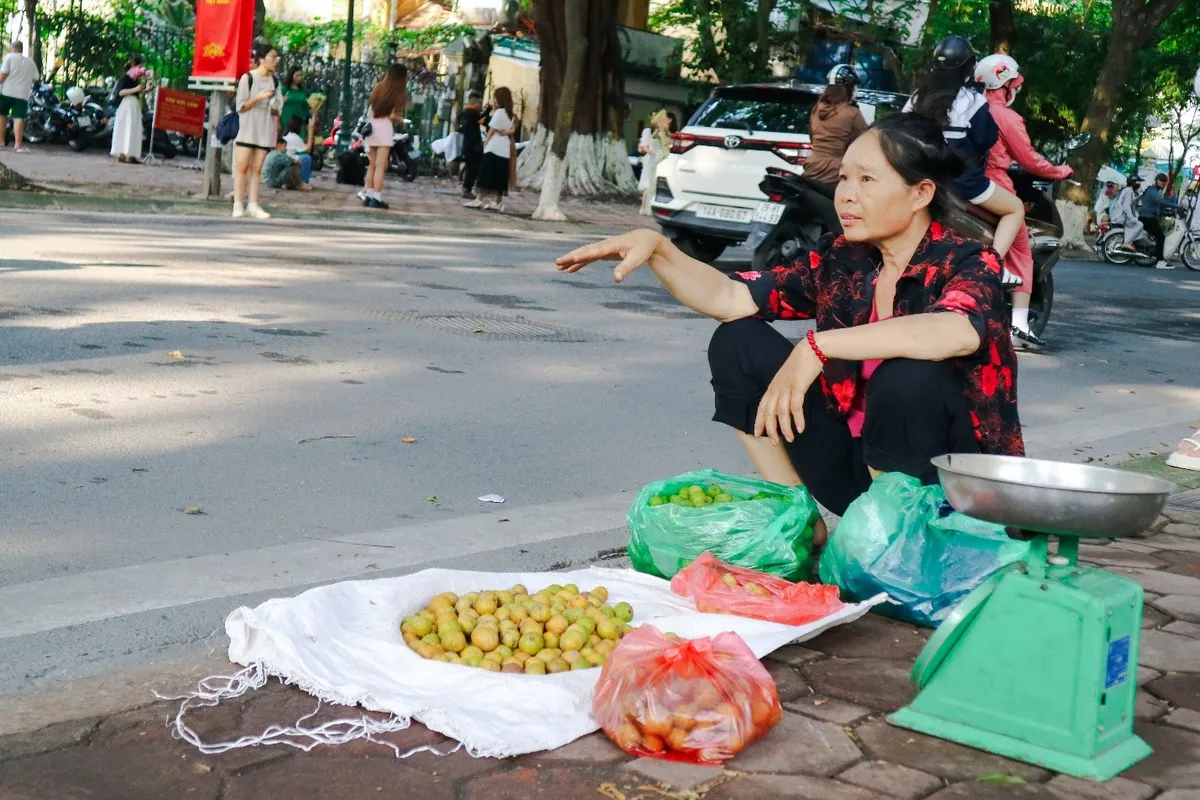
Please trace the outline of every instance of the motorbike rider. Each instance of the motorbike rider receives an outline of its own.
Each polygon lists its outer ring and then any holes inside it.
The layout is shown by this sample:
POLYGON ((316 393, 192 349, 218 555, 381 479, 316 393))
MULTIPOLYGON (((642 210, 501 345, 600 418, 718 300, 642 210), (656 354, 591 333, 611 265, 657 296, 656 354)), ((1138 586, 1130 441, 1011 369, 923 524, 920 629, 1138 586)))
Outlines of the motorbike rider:
POLYGON ((947 144, 968 164, 966 170, 954 183, 955 192, 971 203, 999 217, 991 246, 1005 259, 1023 224, 1025 206, 1012 192, 998 186, 986 176, 985 165, 988 153, 999 138, 999 131, 982 94, 967 86, 967 81, 973 78, 977 55, 967 38, 951 35, 938 44, 934 51, 932 65, 917 90, 910 98, 903 110, 924 116, 941 126, 947 144))
POLYGON ((1156 269, 1163 270, 1174 269, 1166 261, 1164 256, 1165 244, 1165 233, 1161 227, 1160 218, 1166 214, 1173 214, 1180 208, 1176 202, 1167 198, 1164 193, 1169 181, 1168 175, 1160 173, 1155 176, 1154 184, 1147 188, 1142 195, 1138 214, 1139 220, 1149 234, 1155 239, 1156 269))
POLYGON ((1126 186, 1118 195, 1110 207, 1109 215, 1112 224, 1123 226, 1123 235, 1124 241, 1121 247, 1126 250, 1137 252, 1134 244, 1145 232, 1144 226, 1138 217, 1137 211, 1138 199, 1137 193, 1143 180, 1136 174, 1126 179, 1126 186))
POLYGON ((827 84, 811 114, 810 125, 810 137, 812 152, 804 166, 804 176, 827 185, 830 191, 836 190, 842 159, 851 142, 868 127, 861 111, 854 102, 855 92, 860 80, 856 69, 848 64, 840 64, 833 67, 828 74, 827 84))
MULTIPOLYGON (((974 79, 983 85, 992 117, 999 130, 999 139, 989 152, 985 174, 996 185, 1015 194, 1015 187, 1008 170, 1014 162, 1037 179, 1060 180, 1070 177, 1074 171, 1068 166, 1055 166, 1036 151, 1031 142, 1021 115, 1011 108, 1024 80, 1019 71, 1019 65, 1010 55, 994 54, 981 59, 975 68, 974 79)), ((1022 224, 1006 260, 1006 267, 1021 279, 1021 284, 1013 288, 1013 302, 1012 335, 1020 340, 1039 345, 1046 343, 1029 329, 1029 314, 1034 274, 1033 256, 1026 225, 1022 224)))

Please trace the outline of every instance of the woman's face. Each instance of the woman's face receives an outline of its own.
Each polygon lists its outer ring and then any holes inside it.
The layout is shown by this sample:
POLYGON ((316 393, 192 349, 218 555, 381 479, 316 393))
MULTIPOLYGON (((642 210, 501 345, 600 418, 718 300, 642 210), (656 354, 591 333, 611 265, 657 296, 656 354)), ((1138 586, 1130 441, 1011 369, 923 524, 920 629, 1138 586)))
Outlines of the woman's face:
POLYGON ((272 49, 263 57, 260 63, 268 72, 274 72, 277 67, 279 59, 279 55, 276 50, 272 49))
POLYGON ((301 70, 297 69, 291 74, 290 83, 291 87, 299 87, 302 82, 303 78, 303 74, 301 70))
POLYGON ((839 182, 835 194, 835 205, 848 241, 878 243, 901 233, 911 225, 915 217, 925 209, 934 196, 933 181, 924 181, 910 187, 888 162, 880 146, 878 133, 868 132, 858 138, 848 149, 843 159, 839 182))

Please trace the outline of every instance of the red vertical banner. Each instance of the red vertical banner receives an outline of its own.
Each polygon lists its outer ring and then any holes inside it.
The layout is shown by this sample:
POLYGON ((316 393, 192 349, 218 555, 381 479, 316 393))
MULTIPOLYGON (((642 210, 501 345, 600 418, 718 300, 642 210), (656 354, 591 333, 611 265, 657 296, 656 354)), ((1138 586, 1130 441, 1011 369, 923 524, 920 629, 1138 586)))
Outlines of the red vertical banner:
POLYGON ((254 0, 197 0, 196 13, 193 78, 222 79, 234 80, 249 69, 254 19, 254 0))

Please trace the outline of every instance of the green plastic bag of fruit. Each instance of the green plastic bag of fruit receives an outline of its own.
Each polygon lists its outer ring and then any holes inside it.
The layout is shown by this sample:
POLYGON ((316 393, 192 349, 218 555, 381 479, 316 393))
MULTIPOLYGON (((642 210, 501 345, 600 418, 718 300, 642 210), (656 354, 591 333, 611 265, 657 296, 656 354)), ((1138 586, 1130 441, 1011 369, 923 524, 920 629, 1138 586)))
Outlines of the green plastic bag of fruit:
POLYGON ((766 572, 795 582, 811 577, 813 524, 820 518, 818 508, 805 487, 791 487, 752 478, 724 474, 713 470, 701 470, 647 485, 639 493, 626 517, 632 534, 627 550, 635 570, 669 579, 706 551, 729 564, 766 572))

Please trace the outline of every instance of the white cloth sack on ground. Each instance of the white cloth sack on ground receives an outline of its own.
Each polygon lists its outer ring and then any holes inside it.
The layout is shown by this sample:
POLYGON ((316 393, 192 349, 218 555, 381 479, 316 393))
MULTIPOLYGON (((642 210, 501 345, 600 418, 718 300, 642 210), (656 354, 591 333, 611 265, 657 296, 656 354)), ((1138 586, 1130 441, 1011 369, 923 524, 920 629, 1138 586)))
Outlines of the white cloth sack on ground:
MULTIPOLYGON (((413 719, 462 743, 472 755, 503 757, 557 748, 599 728, 590 712, 599 669, 540 676, 496 673, 422 659, 404 644, 398 628, 403 618, 423 608, 437 594, 448 590, 459 594, 523 584, 533 593, 553 583, 574 583, 584 591, 603 585, 610 591, 609 603, 628 602, 635 608, 634 625, 649 623, 686 638, 709 636, 730 630, 738 632, 758 658, 792 641, 808 640, 825 629, 859 618, 885 596, 850 606, 808 625, 791 626, 729 615, 699 613, 691 600, 673 595, 667 581, 628 570, 593 568, 568 572, 542 573, 491 573, 432 569, 397 578, 343 582, 313 589, 296 597, 270 600, 253 609, 241 607, 226 618, 230 660, 254 669, 261 686, 267 675, 277 676, 325 701, 395 714, 400 728, 413 719)), ((180 730, 182 710, 176 728, 185 739, 200 745, 193 732, 180 730)), ((225 690, 206 695, 207 699, 235 696, 225 690)), ((370 735, 371 731, 361 731, 346 738, 370 735)), ((268 743, 248 738, 242 744, 268 743)))

